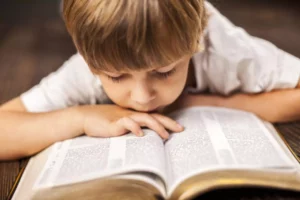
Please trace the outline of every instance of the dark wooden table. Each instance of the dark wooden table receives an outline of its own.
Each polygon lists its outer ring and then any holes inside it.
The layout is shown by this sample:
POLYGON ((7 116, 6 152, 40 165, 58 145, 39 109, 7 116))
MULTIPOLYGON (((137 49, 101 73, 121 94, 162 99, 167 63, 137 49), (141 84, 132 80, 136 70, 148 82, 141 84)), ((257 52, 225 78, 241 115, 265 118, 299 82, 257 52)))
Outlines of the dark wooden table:
MULTIPOLYGON (((0 9, 0 104, 1 104, 20 94, 39 82, 41 78, 45 76, 50 72, 55 70, 71 55, 75 53, 75 49, 65 29, 60 17, 59 12, 58 0, 54 1, 28 0, 27 2, 15 0, 11 0, 1 4, 0 9)), ((246 0, 242 1, 230 0, 212 0, 219 10, 237 25, 241 26, 247 30, 250 34, 267 39, 286 51, 300 57, 300 17, 298 1, 262 0, 246 0)), ((300 199, 300 194, 286 191, 268 190, 264 189, 246 188, 248 189, 224 190, 205 195, 201 199, 232 199, 272 200, 276 199, 281 200, 293 200, 300 199)), ((17 175, 22 167, 26 165, 27 159, 22 160, 7 162, 0 162, 0 200, 5 199, 12 186, 17 175)), ((298 156, 300 156, 300 122, 276 125, 298 156)))

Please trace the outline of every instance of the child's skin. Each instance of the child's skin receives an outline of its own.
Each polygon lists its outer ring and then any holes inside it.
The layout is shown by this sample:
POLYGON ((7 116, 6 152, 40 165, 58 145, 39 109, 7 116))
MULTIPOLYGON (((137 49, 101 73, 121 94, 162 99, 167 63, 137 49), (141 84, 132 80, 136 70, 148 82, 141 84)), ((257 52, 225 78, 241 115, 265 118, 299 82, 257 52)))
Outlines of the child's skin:
POLYGON ((130 131, 139 136, 143 135, 141 127, 147 127, 157 132, 163 138, 168 138, 169 134, 166 129, 176 132, 181 132, 184 128, 170 118, 158 113, 157 112, 176 100, 181 93, 186 83, 188 71, 188 66, 190 57, 186 56, 167 66, 149 70, 126 72, 126 75, 122 73, 122 84, 116 83, 116 76, 120 79, 120 75, 112 72, 95 72, 99 76, 108 95, 117 105, 90 105, 74 107, 52 112, 34 114, 27 112, 19 97, 1 106, 0 110, 0 127, 2 127, 0 145, 0 159, 14 159, 31 155, 50 145, 55 142, 75 137, 85 133, 90 136, 102 137, 106 137, 122 135, 130 131), (166 73, 170 73, 167 78, 166 73))
POLYGON ((143 135, 141 127, 147 127, 155 131, 163 138, 168 138, 169 134, 167 130, 171 132, 181 132, 183 128, 170 118, 165 116, 166 113, 176 109, 199 105, 202 106, 219 106, 244 110, 252 112, 265 120, 272 122, 286 122, 300 119, 300 86, 299 81, 295 88, 255 94, 236 94, 227 97, 215 95, 202 95, 204 94, 192 95, 183 93, 184 87, 195 85, 195 78, 193 68, 189 65, 192 55, 185 55, 177 58, 177 60, 166 66, 158 66, 146 69, 117 71, 99 70, 91 68, 92 72, 100 78, 103 87, 107 95, 115 104, 111 105, 106 104, 75 106, 50 112, 31 113, 27 111, 20 97, 18 97, 0 106, 0 160, 10 160, 32 155, 47 147, 55 142, 76 137, 84 133, 90 136, 103 137, 119 136, 131 131, 138 136, 143 135))
MULTIPOLYGON (((88 136, 104 137, 117 136, 131 131, 139 136, 142 135, 141 127, 147 127, 155 131, 163 138, 167 138, 169 134, 166 129, 176 132, 184 130, 175 121, 161 114, 155 113, 148 113, 156 109, 161 109, 173 103, 182 92, 184 86, 192 81, 187 80, 189 56, 180 59, 175 63, 165 67, 155 69, 152 71, 126 72, 126 75, 119 73, 105 72, 97 73, 101 79, 104 87, 108 95, 117 105, 91 105, 79 106, 51 112, 41 113, 31 113, 27 112, 19 97, 4 104, 0 107, 0 125, 1 129, 0 136, 0 159, 5 160, 18 158, 31 155, 56 142, 78 136, 85 132, 88 136), (163 73, 174 70, 177 69, 167 78, 157 80, 156 73, 163 73), (124 80, 120 79, 121 84, 106 77, 106 76, 117 77, 124 76, 124 80)), ((185 95, 179 98, 176 103, 178 108, 188 107, 198 105, 204 105, 221 106, 249 111, 254 113, 266 120, 273 122, 280 122, 296 120, 300 118, 300 104, 298 103, 300 98, 300 89, 291 89, 259 94, 237 94, 230 97, 225 97, 214 95, 185 95)))

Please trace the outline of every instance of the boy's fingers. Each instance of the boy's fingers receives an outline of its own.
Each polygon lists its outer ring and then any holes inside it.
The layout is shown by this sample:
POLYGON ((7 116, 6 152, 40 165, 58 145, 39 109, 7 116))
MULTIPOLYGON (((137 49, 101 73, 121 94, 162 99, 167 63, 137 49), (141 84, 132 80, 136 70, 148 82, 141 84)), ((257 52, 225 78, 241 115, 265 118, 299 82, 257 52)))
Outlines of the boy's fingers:
POLYGON ((116 122, 115 130, 114 131, 117 136, 120 135, 122 135, 130 131, 136 135, 139 136, 143 136, 144 134, 139 124, 135 122, 135 121, 128 117, 123 117, 125 118, 122 118, 116 122))
POLYGON ((137 114, 135 115, 131 115, 130 118, 134 120, 136 122, 141 126, 145 126, 154 131, 162 137, 162 138, 167 139, 169 136, 169 134, 161 123, 155 119, 155 118, 148 114, 137 114))
POLYGON ((176 122, 176 121, 170 118, 163 115, 157 114, 152 114, 153 117, 157 120, 166 128, 172 131, 176 132, 180 132, 184 130, 184 127, 176 122))

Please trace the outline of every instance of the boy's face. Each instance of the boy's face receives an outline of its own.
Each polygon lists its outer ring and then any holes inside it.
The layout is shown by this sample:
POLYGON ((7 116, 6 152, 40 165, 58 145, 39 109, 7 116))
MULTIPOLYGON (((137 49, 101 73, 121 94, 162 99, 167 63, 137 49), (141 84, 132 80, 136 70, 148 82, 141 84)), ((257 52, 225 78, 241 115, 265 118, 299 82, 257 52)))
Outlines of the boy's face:
POLYGON ((185 86, 187 78, 189 62, 191 57, 190 56, 186 56, 167 66, 138 71, 112 72, 105 71, 98 73, 105 91, 110 99, 116 104, 122 107, 131 109, 142 112, 159 112, 165 107, 173 103, 181 94, 185 86))

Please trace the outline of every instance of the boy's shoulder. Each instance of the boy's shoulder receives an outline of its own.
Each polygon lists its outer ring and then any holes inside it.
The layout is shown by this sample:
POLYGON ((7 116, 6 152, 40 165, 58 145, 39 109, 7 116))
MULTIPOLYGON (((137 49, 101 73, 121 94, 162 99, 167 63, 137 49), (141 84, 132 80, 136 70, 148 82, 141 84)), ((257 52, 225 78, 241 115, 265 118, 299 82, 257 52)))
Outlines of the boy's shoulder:
POLYGON ((103 89, 102 84, 99 78, 93 74, 89 68, 87 63, 79 53, 77 53, 72 56, 56 71, 43 78, 40 83, 29 90, 20 95, 23 103, 28 111, 33 112, 46 112, 50 111, 64 108, 76 105, 87 104, 94 104, 98 102, 104 102, 108 99, 103 89))
POLYGON ((60 71, 65 71, 62 73, 66 75, 64 76, 73 76, 72 80, 83 81, 88 81, 88 82, 92 81, 96 81, 96 79, 98 79, 92 72, 89 67, 87 63, 84 59, 81 54, 77 53, 72 56, 66 61, 64 63, 59 70, 60 71))

